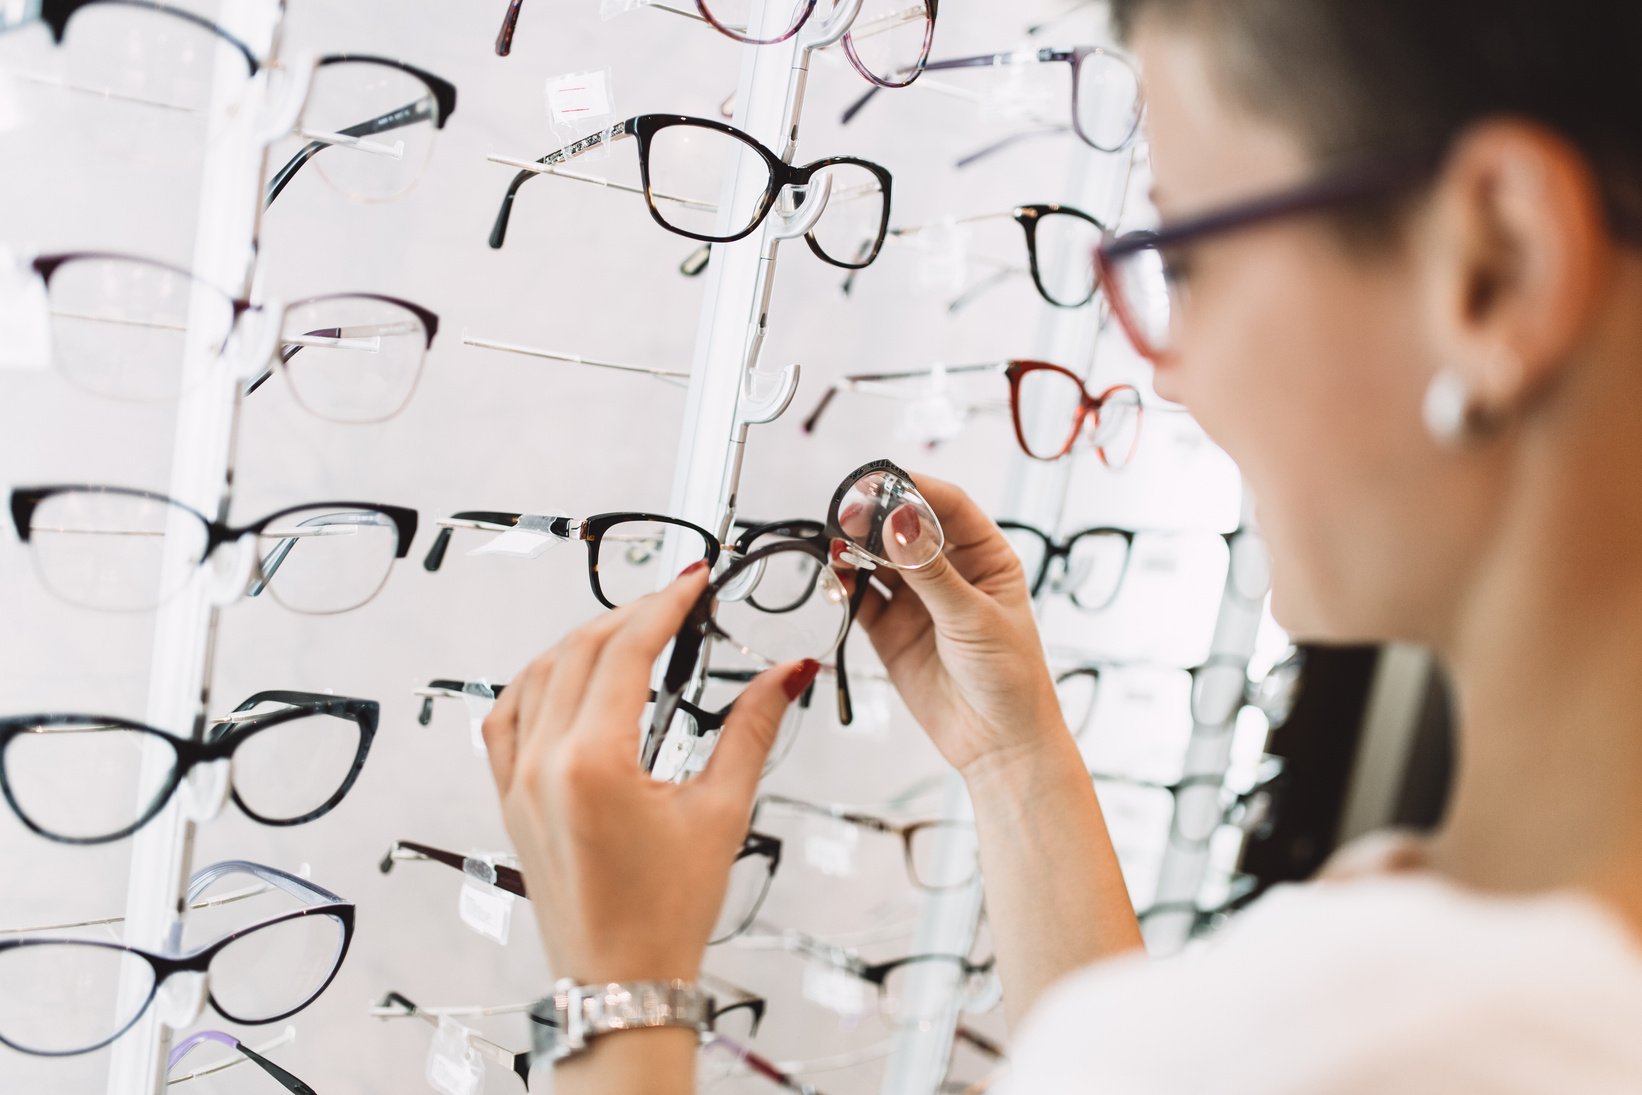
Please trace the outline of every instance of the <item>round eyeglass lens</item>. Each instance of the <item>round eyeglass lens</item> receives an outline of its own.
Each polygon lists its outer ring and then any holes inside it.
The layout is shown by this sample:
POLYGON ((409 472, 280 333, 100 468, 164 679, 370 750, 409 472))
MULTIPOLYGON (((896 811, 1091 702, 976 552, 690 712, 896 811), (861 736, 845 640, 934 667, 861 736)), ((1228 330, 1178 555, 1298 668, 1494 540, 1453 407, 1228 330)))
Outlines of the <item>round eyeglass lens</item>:
POLYGON ((896 569, 915 570, 934 562, 944 546, 944 533, 932 508, 909 478, 896 470, 880 468, 861 473, 850 482, 837 507, 837 523, 851 547, 872 562, 896 569))

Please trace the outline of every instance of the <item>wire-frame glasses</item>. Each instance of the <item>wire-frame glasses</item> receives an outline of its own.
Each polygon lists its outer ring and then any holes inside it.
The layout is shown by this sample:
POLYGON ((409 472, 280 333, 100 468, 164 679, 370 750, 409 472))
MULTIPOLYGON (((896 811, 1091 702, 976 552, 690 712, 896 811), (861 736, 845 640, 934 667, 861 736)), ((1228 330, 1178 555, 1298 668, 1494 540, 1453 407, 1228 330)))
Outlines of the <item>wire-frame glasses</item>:
POLYGON ((723 122, 680 115, 648 114, 636 116, 520 166, 503 198, 489 241, 494 249, 503 245, 515 197, 522 184, 539 174, 558 174, 556 167, 599 147, 631 137, 637 142, 642 193, 655 222, 671 232, 704 242, 729 242, 747 237, 762 224, 784 194, 796 207, 813 187, 826 187, 827 210, 804 237, 812 252, 824 261, 850 270, 865 267, 876 258, 888 229, 892 177, 882 166, 854 157, 834 157, 794 167, 747 134, 723 122))
POLYGON ((755 802, 754 821, 771 812, 786 811, 809 817, 822 818, 863 830, 897 838, 902 845, 908 879, 915 886, 928 892, 947 892, 962 889, 974 881, 978 872, 974 825, 968 822, 936 820, 899 821, 838 806, 817 804, 777 794, 765 794, 755 802))
MULTIPOLYGON (((174 977, 203 976, 206 999, 216 1012, 232 1022, 253 1025, 277 1022, 305 1008, 328 988, 346 956, 354 929, 354 904, 306 880, 271 867, 235 860, 206 866, 191 877, 186 896, 190 904, 221 880, 252 879, 299 901, 300 907, 261 920, 195 949, 181 949, 182 922, 174 924, 168 946, 160 953, 118 943, 57 937, 0 939, 0 1044, 34 1056, 71 1056, 102 1048, 129 1030, 174 977)), ((172 1026, 192 1021, 190 1017, 161 1016, 172 1026)))
POLYGON ((58 713, 0 717, 0 790, 19 819, 35 834, 63 843, 88 845, 120 840, 152 820, 190 777, 226 763, 225 782, 201 792, 211 808, 227 793, 246 815, 267 826, 290 826, 312 821, 332 811, 354 785, 366 759, 380 719, 378 702, 307 692, 272 690, 248 696, 231 714, 212 720, 203 741, 195 742, 133 720, 94 714, 58 713))
POLYGON ((292 611, 321 615, 345 612, 368 602, 382 588, 394 560, 406 556, 419 519, 413 509, 366 502, 323 502, 285 508, 241 527, 215 520, 161 493, 86 484, 16 488, 10 495, 10 510, 19 538, 27 545, 44 586, 70 604, 107 611, 145 611, 175 597, 219 548, 236 547, 244 557, 245 595, 255 597, 266 591, 292 611))

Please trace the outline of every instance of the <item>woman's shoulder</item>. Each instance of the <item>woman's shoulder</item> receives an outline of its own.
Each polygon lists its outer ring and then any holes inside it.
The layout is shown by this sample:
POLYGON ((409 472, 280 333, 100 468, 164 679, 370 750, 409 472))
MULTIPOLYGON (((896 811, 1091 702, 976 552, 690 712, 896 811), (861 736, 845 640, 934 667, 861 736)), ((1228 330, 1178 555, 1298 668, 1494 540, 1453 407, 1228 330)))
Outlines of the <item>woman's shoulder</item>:
POLYGON ((1642 1091, 1642 1042, 1634 1038, 1634 1016, 1642 1012, 1642 951, 1619 922, 1593 901, 1572 893, 1508 899, 1479 896, 1422 871, 1334 871, 1323 881, 1277 887, 1199 948, 1171 959, 1123 958, 1074 974, 1048 993, 1020 1032, 1015 1095, 1058 1091, 1323 1093, 1459 1091, 1642 1091))

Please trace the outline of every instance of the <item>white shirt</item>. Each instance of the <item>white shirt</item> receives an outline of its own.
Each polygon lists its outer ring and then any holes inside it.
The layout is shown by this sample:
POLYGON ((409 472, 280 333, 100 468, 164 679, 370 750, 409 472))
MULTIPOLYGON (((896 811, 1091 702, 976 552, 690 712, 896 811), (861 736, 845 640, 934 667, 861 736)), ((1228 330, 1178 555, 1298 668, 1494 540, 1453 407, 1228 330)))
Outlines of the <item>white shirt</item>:
POLYGON ((1280 886, 1242 912, 1204 947, 1171 959, 1120 958, 1072 975, 1046 993, 1022 1027, 1000 1095, 1440 1095, 1637 1095, 1642 1092, 1642 950, 1619 921, 1593 900, 1571 893, 1510 899, 1475 895, 1422 870, 1280 886))

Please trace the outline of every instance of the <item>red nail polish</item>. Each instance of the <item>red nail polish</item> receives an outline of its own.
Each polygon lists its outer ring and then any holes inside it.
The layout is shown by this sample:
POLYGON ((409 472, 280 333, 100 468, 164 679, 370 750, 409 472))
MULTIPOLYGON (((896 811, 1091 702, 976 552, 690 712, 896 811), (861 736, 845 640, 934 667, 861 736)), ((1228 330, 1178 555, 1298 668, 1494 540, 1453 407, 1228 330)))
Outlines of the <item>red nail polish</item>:
POLYGON ((890 523, 897 540, 904 546, 909 545, 918 539, 922 532, 921 521, 916 511, 911 506, 902 506, 892 513, 890 523))
POLYGON ((708 564, 706 560, 704 559, 692 563, 681 571, 678 577, 683 578, 691 575, 706 568, 708 564))
POLYGON ((821 666, 819 662, 813 659, 806 659, 788 675, 783 684, 783 689, 789 701, 796 699, 811 686, 820 672, 821 666))

